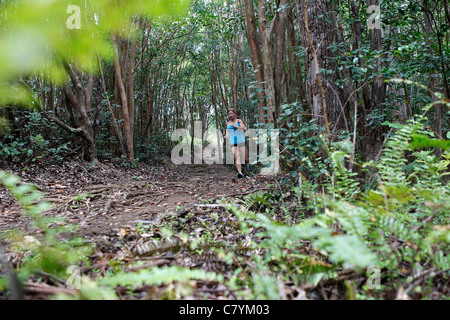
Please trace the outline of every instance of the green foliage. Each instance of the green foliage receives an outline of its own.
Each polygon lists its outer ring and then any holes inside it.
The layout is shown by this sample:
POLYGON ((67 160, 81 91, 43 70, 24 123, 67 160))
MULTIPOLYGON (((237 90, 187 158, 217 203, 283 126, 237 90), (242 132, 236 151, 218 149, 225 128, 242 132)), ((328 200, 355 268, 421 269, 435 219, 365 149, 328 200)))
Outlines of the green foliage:
MULTIPOLYGON (((250 204, 260 202, 261 195, 251 195, 242 208, 230 207, 241 223, 241 229, 246 233, 259 229, 256 245, 264 252, 264 256, 252 255, 254 276, 249 280, 255 297, 277 299, 279 294, 275 291, 277 280, 292 281, 298 285, 311 284, 316 286, 321 279, 336 279, 339 270, 359 270, 363 275, 365 267, 375 266, 383 271, 381 276, 392 285, 413 286, 413 278, 409 277, 398 282, 400 270, 407 265, 411 273, 429 270, 443 270, 448 277, 450 233, 449 229, 450 191, 446 178, 450 163, 448 150, 441 159, 431 151, 422 151, 411 153, 406 158, 406 152, 418 147, 428 148, 437 144, 430 145, 428 140, 413 144, 418 132, 426 132, 423 126, 426 114, 434 104, 429 104, 423 110, 423 114, 418 119, 398 128, 397 132, 389 138, 380 160, 376 163, 368 163, 364 167, 375 166, 379 176, 378 185, 366 193, 361 193, 356 175, 347 168, 349 146, 347 142, 335 144, 328 152, 330 173, 326 186, 328 192, 322 195, 314 194, 314 188, 305 188, 304 196, 323 205, 325 211, 317 211, 314 217, 305 219, 292 226, 274 221, 273 208, 261 213, 252 212, 250 204)), ((349 292, 355 297, 354 288, 348 287, 349 292)))
POLYGON ((349 200, 357 198, 359 190, 359 181, 356 179, 357 173, 353 172, 346 167, 346 162, 351 161, 349 156, 351 144, 347 139, 342 142, 336 143, 334 145, 335 150, 329 150, 325 142, 324 145, 329 155, 330 166, 330 170, 332 174, 331 181, 327 186, 330 194, 332 194, 334 199, 338 199, 349 200))
POLYGON ((20 111, 18 116, 22 117, 18 128, 8 128, 8 133, 0 138, 0 159, 13 163, 19 163, 24 164, 37 162, 46 165, 53 163, 62 161, 69 150, 70 142, 67 142, 67 135, 60 129, 56 127, 36 112, 20 111))
POLYGON ((2 157, 6 160, 13 163, 19 163, 24 164, 30 162, 45 162, 45 164, 49 164, 51 162, 58 162, 63 160, 65 155, 69 150, 70 143, 65 143, 59 146, 51 147, 51 142, 43 138, 41 134, 29 138, 29 141, 25 141, 18 139, 11 135, 4 137, 4 142, 0 141, 0 157, 2 157))
MULTIPOLYGON (((62 232, 75 231, 72 227, 57 227, 59 219, 48 219, 41 214, 50 208, 49 203, 41 202, 42 194, 32 185, 22 184, 17 176, 1 171, 0 176, 0 183, 11 192, 24 208, 24 214, 32 218, 39 231, 40 237, 27 235, 19 231, 10 231, 4 234, 3 238, 11 244, 11 251, 25 253, 26 257, 20 263, 18 273, 22 281, 42 272, 57 279, 71 280, 70 267, 80 265, 92 252, 92 247, 80 239, 62 240, 60 237, 62 232)), ((137 273, 121 271, 114 274, 105 276, 97 281, 93 281, 80 275, 78 290, 75 296, 70 296, 63 294, 56 295, 54 299, 118 299, 113 289, 117 286, 139 287, 145 285, 156 285, 176 283, 187 283, 193 279, 221 282, 224 282, 223 276, 210 272, 186 268, 175 267, 146 269, 137 273)), ((0 277, 0 290, 4 291, 7 287, 6 280, 0 277)), ((74 200, 84 198, 84 196, 79 196, 74 200)))
POLYGON ((280 155, 280 160, 287 166, 293 169, 291 171, 293 176, 297 176, 297 172, 306 172, 310 173, 314 180, 323 174, 323 168, 320 161, 320 153, 323 146, 323 142, 320 138, 317 133, 320 133, 320 129, 315 120, 307 120, 307 117, 303 116, 296 127, 293 120, 300 115, 306 112, 299 103, 292 103, 294 104, 284 105, 282 107, 283 112, 280 117, 280 123, 286 123, 286 127, 281 127, 280 132, 280 142, 283 151, 280 155))
POLYGON ((181 15, 185 13, 190 1, 186 0, 172 0, 150 1, 135 0, 125 1, 101 0, 91 1, 71 0, 57 1, 35 0, 20 0, 2 4, 0 12, 0 84, 0 105, 38 105, 34 98, 23 81, 22 77, 32 74, 37 74, 56 84, 63 84, 68 78, 61 61, 70 61, 81 70, 92 72, 96 71, 98 66, 98 57, 113 59, 113 48, 110 39, 111 35, 121 34, 128 35, 134 15, 140 15, 149 16, 156 20, 162 20, 167 17, 181 15))
POLYGON ((332 237, 324 237, 315 242, 316 248, 323 248, 329 255, 330 260, 336 263, 345 263, 344 266, 348 266, 367 267, 371 265, 375 265, 377 261, 376 257, 362 240, 355 235, 339 235, 332 237))
POLYGON ((83 276, 80 280, 79 287, 75 295, 71 295, 59 293, 55 295, 52 299, 57 300, 117 300, 119 299, 116 293, 112 288, 104 286, 99 286, 97 282, 92 280, 87 277, 83 276))
MULTIPOLYGON (((373 265, 382 268, 384 281, 394 286, 413 287, 414 280, 403 276, 399 270, 406 268, 413 274, 427 269, 448 271, 450 267, 448 252, 450 240, 448 171, 450 158, 448 141, 436 139, 428 129, 432 121, 426 117, 433 106, 428 89, 410 81, 398 80, 391 83, 384 109, 376 108, 366 115, 366 123, 371 129, 389 125, 392 130, 379 161, 364 164, 361 170, 373 177, 375 185, 366 192, 362 191, 360 178, 349 166, 353 147, 346 136, 329 148, 318 136, 321 130, 298 102, 282 106, 280 116, 282 152, 281 159, 291 172, 295 202, 292 208, 282 207, 286 196, 262 193, 247 196, 242 207, 230 206, 244 232, 254 248, 253 254, 242 257, 227 251, 227 259, 239 264, 228 284, 236 289, 249 288, 245 298, 278 299, 280 281, 292 281, 296 285, 310 284, 316 286, 322 280, 336 280, 339 272, 348 268, 364 274, 364 269, 373 265), (423 112, 420 118, 401 124, 395 122, 398 105, 404 102, 413 114, 423 112), (284 223, 275 220, 292 209, 300 211, 300 218, 284 223), (443 157, 438 157, 433 147, 442 149, 443 157)), ((19 0, 0 5, 0 104, 39 106, 38 98, 29 92, 26 80, 31 73, 60 86, 68 77, 60 61, 69 61, 82 71, 96 72, 98 57, 111 60, 113 53, 110 36, 134 34, 131 22, 136 14, 152 15, 152 27, 148 37, 149 66, 145 69, 138 64, 136 79, 143 83, 149 72, 155 76, 154 90, 179 95, 183 91, 192 91, 192 111, 209 104, 210 88, 216 84, 208 78, 208 68, 220 76, 232 56, 214 54, 235 47, 234 38, 243 21, 234 3, 196 2, 188 23, 160 24, 156 16, 182 13, 189 1, 179 0, 147 1, 78 1, 19 0), (69 30, 66 25, 68 4, 81 6, 81 29, 69 30), (160 46, 169 32, 175 40, 173 47, 160 46), (159 84, 156 75, 168 81, 159 84), (159 55, 161 48, 167 49, 164 55, 159 55)), ((345 34, 351 35, 356 19, 362 22, 362 45, 354 51, 347 47, 347 41, 330 47, 336 55, 338 73, 347 68, 358 90, 378 76, 412 78, 429 82, 431 73, 445 78, 445 66, 449 65, 449 47, 444 35, 449 31, 442 18, 434 19, 434 34, 424 35, 416 21, 423 21, 422 1, 382 1, 383 23, 389 25, 388 50, 370 51, 370 38, 366 23, 366 3, 362 4, 359 17, 354 17, 346 4, 339 6, 337 16, 344 21, 345 34), (377 69, 379 58, 382 66, 377 69)), ((29 277, 39 270, 65 278, 68 266, 80 264, 91 248, 78 240, 61 240, 61 221, 45 218, 40 214, 50 207, 39 201, 42 195, 32 186, 21 184, 17 177, 1 172, 0 181, 19 201, 40 231, 35 238, 18 232, 8 234, 13 249, 28 255, 19 268, 22 279, 29 277)), ((216 274, 174 267, 160 269, 154 268, 134 273, 120 271, 95 282, 84 278, 77 299, 117 299, 112 289, 118 285, 130 287, 162 284, 200 279, 220 282, 224 279, 216 274)), ((62 156, 68 145, 43 133, 47 128, 36 115, 31 114, 31 120, 20 133, 2 130, 6 121, 0 118, 0 134, 6 134, 0 142, 0 156, 10 161, 39 161, 53 155, 62 156)), ((239 77, 236 88, 251 87, 249 100, 237 102, 246 116, 255 115, 258 87, 246 76, 255 74, 249 60, 243 58, 243 78, 239 77)), ((165 133, 136 141, 138 158, 155 159, 159 152, 171 148, 165 133)), ((155 102, 159 122, 172 118, 174 101, 170 98, 155 102)), ((109 156, 111 123, 104 121, 99 136, 100 155, 109 156)), ((354 298, 358 289, 346 282, 347 296, 354 298)), ((220 89, 229 85, 232 80, 223 78, 220 89)), ((143 86, 135 95, 142 98, 146 93, 143 86)), ((346 80, 337 80, 335 85, 342 89, 346 80)), ((208 239, 212 234, 207 230, 201 237, 208 239)), ((6 287, 4 280, 0 278, 0 290, 6 287)), ((214 120, 222 121, 219 111, 214 120)), ((296 55, 304 62, 301 50, 296 55)), ((245 56, 245 52, 238 52, 235 57, 245 56)), ((267 11, 272 18, 273 5, 267 11)), ((172 125, 164 123, 163 131, 172 125)), ((112 114, 99 116, 110 119, 112 114)), ((363 288, 362 297, 369 292, 363 288)), ((324 70, 328 74, 337 70, 324 70)))
POLYGON ((1 137, 7 132, 6 128, 8 127, 8 121, 5 119, 0 117, 0 137, 1 137))
POLYGON ((126 272, 120 272, 115 275, 103 278, 99 282, 99 284, 114 287, 119 286, 132 286, 139 287, 145 285, 149 286, 154 285, 168 284, 176 281, 181 282, 187 282, 194 279, 212 281, 216 281, 223 282, 223 276, 210 272, 206 272, 199 270, 192 270, 188 268, 183 268, 174 266, 172 267, 157 268, 142 270, 138 273, 126 272))
MULTIPOLYGON (((23 262, 19 275, 19 278, 26 279, 33 275, 38 271, 43 271, 47 273, 63 279, 68 277, 68 267, 79 264, 86 259, 86 256, 92 253, 92 248, 88 246, 81 240, 77 240, 75 241, 70 241, 57 244, 41 243, 39 242, 34 246, 26 248, 22 247, 22 249, 27 249, 29 255, 23 262)), ((16 243, 15 248, 18 249, 18 243, 16 243)))
POLYGON ((63 278, 67 277, 67 268, 71 265, 76 265, 86 258, 87 255, 92 252, 92 247, 88 245, 81 239, 75 239, 64 240, 59 237, 64 232, 72 232, 76 230, 71 226, 66 227, 61 225, 60 219, 43 217, 42 213, 50 209, 50 204, 46 202, 40 201, 42 195, 34 186, 27 184, 22 184, 19 177, 0 170, 0 184, 4 186, 19 202, 23 208, 23 214, 31 219, 38 231, 39 237, 24 234, 23 232, 10 230, 1 236, 11 243, 11 250, 18 252, 25 253, 26 257, 22 263, 19 272, 20 278, 24 280, 40 271, 54 275, 63 278))
MULTIPOLYGON (((34 186, 27 184, 20 184, 20 178, 14 175, 8 173, 4 171, 0 171, 0 182, 6 189, 10 191, 13 196, 19 201, 24 208, 24 214, 33 218, 39 218, 41 213, 50 208, 49 204, 45 202, 40 202, 37 204, 34 203, 39 200, 43 196, 34 186)), ((37 225, 45 231, 47 230, 45 224, 41 224, 40 221, 36 221, 37 225)))
POLYGON ((428 137, 424 135, 423 135, 418 134, 414 135, 412 140, 410 144, 411 149, 428 148, 439 148, 445 150, 449 150, 450 148, 450 141, 448 140, 431 139, 428 137))

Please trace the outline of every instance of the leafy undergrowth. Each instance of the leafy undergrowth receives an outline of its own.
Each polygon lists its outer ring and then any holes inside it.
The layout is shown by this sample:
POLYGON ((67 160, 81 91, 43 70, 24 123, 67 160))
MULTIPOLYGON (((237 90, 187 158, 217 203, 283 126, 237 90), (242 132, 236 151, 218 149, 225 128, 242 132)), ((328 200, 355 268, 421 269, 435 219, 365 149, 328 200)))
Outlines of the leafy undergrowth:
MULTIPOLYGON (((17 231, 4 234, 12 264, 25 288, 25 297, 31 299, 341 299, 449 299, 450 189, 447 180, 450 157, 448 150, 443 150, 443 157, 437 157, 433 150, 428 150, 431 139, 413 139, 424 132, 420 120, 403 125, 387 143, 379 162, 362 165, 376 180, 377 185, 364 192, 356 174, 347 168, 348 154, 337 144, 328 149, 328 170, 322 186, 306 181, 295 181, 286 176, 267 180, 249 179, 252 188, 232 194, 190 195, 190 203, 179 203, 170 210, 162 211, 145 220, 134 220, 135 224, 126 224, 116 231, 96 237, 76 239, 72 224, 48 214, 49 206, 38 199, 43 196, 32 186, 23 184, 13 175, 2 173, 1 182, 21 204, 24 212, 36 225, 33 235, 17 231)), ((104 208, 109 193, 123 196, 117 205, 121 208, 143 203, 142 199, 134 203, 129 199, 144 195, 133 190, 136 184, 127 184, 118 189, 103 188, 95 197, 80 197, 69 201, 92 208, 97 202, 104 208)), ((3 298, 21 295, 11 272, 5 272, 0 283, 3 298)), ((190 189, 193 185, 166 182, 165 186, 152 181, 152 186, 164 193, 170 192, 174 187, 201 192, 205 191, 190 189)), ((235 190, 238 182, 232 181, 222 186, 235 190)), ((206 173, 200 180, 205 183, 206 173)))
MULTIPOLYGON (((14 264, 26 286, 26 299, 308 299, 418 299, 422 298, 443 299, 448 296, 448 271, 447 246, 448 228, 438 222, 449 218, 439 214, 441 207, 428 203, 423 206, 434 211, 434 224, 430 219, 425 223, 416 220, 416 228, 407 228, 412 225, 379 212, 385 210, 384 196, 369 195, 371 203, 359 206, 343 201, 324 200, 323 195, 303 195, 304 199, 299 201, 300 194, 287 183, 281 189, 274 185, 266 186, 278 191, 262 191, 243 196, 236 196, 213 203, 205 203, 180 207, 172 214, 161 214, 158 219, 142 221, 132 226, 125 226, 117 232, 91 244, 82 240, 58 242, 54 237, 73 230, 58 230, 56 220, 50 222, 38 215, 39 210, 24 213, 33 216, 42 235, 8 234, 9 242, 15 245, 10 249, 20 258, 14 264)), ((28 208, 27 204, 35 201, 37 196, 30 188, 14 194, 28 208)), ((6 182, 13 190, 19 181, 10 178, 6 182)), ((7 298, 9 293, 5 276, 3 297, 7 298)), ((418 201, 410 194, 405 201, 413 204, 418 201)), ((403 205, 389 203, 391 212, 403 205)))

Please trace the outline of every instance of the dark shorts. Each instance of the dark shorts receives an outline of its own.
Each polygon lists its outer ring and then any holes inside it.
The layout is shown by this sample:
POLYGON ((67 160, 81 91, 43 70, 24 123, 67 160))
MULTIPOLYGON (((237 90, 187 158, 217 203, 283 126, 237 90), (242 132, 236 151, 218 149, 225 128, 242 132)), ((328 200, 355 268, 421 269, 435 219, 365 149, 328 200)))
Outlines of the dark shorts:
POLYGON ((243 143, 237 143, 231 144, 231 147, 245 147, 246 146, 245 142, 243 143))

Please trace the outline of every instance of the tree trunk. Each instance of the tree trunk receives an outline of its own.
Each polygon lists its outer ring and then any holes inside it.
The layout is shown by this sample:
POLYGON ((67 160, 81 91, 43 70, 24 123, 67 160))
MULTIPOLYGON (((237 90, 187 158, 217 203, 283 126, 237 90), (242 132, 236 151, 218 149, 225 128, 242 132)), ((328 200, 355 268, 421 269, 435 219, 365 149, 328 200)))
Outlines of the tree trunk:
POLYGON ((116 36, 114 40, 115 44, 114 63, 116 82, 118 87, 121 104, 122 108, 123 122, 125 141, 126 146, 127 150, 127 159, 130 161, 134 161, 134 150, 132 130, 130 116, 129 112, 128 101, 122 76, 122 72, 119 59, 118 47, 118 41, 116 36))
MULTIPOLYGON (((381 75, 376 75, 373 80, 370 92, 369 102, 369 110, 366 109, 367 121, 371 121, 367 117, 376 112, 377 114, 384 115, 384 105, 386 98, 386 85, 384 77, 381 75)), ((366 138, 366 150, 365 154, 368 160, 376 159, 382 147, 384 141, 383 128, 380 124, 375 124, 368 127, 369 132, 366 138)), ((369 30, 370 42, 370 47, 372 52, 380 52, 373 72, 376 73, 381 71, 382 67, 382 55, 383 45, 382 30, 377 28, 369 30)), ((367 6, 375 5, 380 6, 380 0, 368 0, 367 6)))
MULTIPOLYGON (((311 114, 311 110, 309 110, 309 106, 307 94, 306 86, 300 60, 294 56, 290 59, 291 63, 290 64, 294 66, 295 72, 296 85, 298 88, 299 96, 304 112, 311 114)), ((293 11, 292 9, 288 19, 289 23, 289 34, 290 44, 292 49, 297 47, 298 45, 295 32, 294 19, 293 11)), ((312 118, 308 115, 306 118, 308 121, 312 118)), ((294 121, 296 121, 297 115, 294 121)), ((297 110, 294 111, 297 112, 297 110)))
POLYGON ((256 80, 258 87, 258 105, 259 123, 267 123, 267 118, 265 92, 264 73, 261 50, 257 31, 256 24, 253 1, 251 0, 245 0, 246 25, 247 37, 249 45, 250 52, 252 64, 255 75, 256 80))
POLYGON ((345 128, 344 118, 342 112, 342 105, 339 99, 339 89, 335 87, 334 83, 337 79, 337 66, 335 60, 331 59, 334 55, 330 48, 336 38, 335 29, 328 14, 329 10, 326 0, 318 0, 308 3, 307 12, 303 11, 307 4, 302 0, 295 0, 297 9, 302 42, 305 51, 306 65, 310 89, 310 97, 312 105, 312 113, 318 124, 326 129, 327 133, 331 134, 330 128, 336 129, 331 133, 335 137, 339 131, 345 128), (323 68, 327 73, 320 72, 323 68), (308 24, 305 23, 307 18, 308 24))
MULTIPOLYGON (((433 33, 432 26, 432 15, 430 11, 428 0, 424 0, 424 23, 425 33, 427 36, 429 44, 433 43, 432 34, 433 33)), ((435 107, 434 120, 433 118, 434 126, 434 130, 437 138, 442 139, 442 104, 435 104, 434 109, 435 107)), ((438 88, 438 74, 436 70, 430 70, 430 74, 429 76, 430 80, 430 84, 429 88, 433 93, 436 92, 438 88)), ((442 154, 442 150, 437 148, 436 153, 440 157, 442 154)), ((434 102, 438 101, 438 98, 433 94, 433 100, 434 102)))
POLYGON ((129 68, 128 73, 127 92, 128 110, 130 121, 131 139, 134 140, 135 116, 134 88, 135 68, 135 58, 137 43, 139 36, 141 22, 141 18, 139 18, 136 24, 136 29, 130 51, 129 63, 128 68, 129 68))
POLYGON ((280 0, 279 6, 280 10, 277 16, 278 21, 276 22, 275 43, 274 70, 275 68, 274 77, 274 83, 275 105, 275 119, 279 119, 278 118, 280 114, 280 109, 282 102, 282 84, 284 72, 285 65, 284 60, 285 54, 286 32, 287 27, 288 5, 291 3, 287 0, 280 0))
MULTIPOLYGON (((51 120, 52 120, 64 129, 78 135, 81 139, 87 160, 94 163, 98 162, 98 157, 94 134, 93 123, 91 116, 93 84, 93 75, 88 75, 87 87, 83 87, 82 82, 82 75, 77 72, 68 62, 64 61, 62 62, 72 82, 73 86, 71 87, 68 83, 63 86, 63 90, 68 102, 69 102, 76 114, 76 119, 72 119, 76 128, 70 126, 54 115, 44 112, 44 116, 51 120)), ((71 113, 70 108, 69 111, 71 113)))
POLYGON ((267 118, 267 123, 274 123, 274 118, 276 106, 275 87, 274 80, 274 76, 273 47, 273 43, 272 30, 269 26, 268 19, 266 14, 267 8, 267 0, 258 0, 258 19, 259 31, 262 47, 262 59, 264 71, 264 77, 266 90, 265 94, 266 96, 267 118))

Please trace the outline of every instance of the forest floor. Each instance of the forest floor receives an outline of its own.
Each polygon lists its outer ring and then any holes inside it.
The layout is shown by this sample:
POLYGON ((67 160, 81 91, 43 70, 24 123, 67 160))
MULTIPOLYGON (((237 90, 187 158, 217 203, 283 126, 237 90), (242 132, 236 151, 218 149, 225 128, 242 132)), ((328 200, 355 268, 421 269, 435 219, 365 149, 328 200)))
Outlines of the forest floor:
MULTIPOLYGON (((60 217, 64 219, 56 225, 72 225, 77 227, 76 235, 95 245, 95 252, 90 258, 90 267, 84 268, 85 273, 96 269, 102 275, 110 268, 108 261, 117 258, 122 261, 129 259, 133 247, 148 240, 164 238, 168 229, 176 236, 179 231, 198 239, 207 232, 211 240, 222 240, 238 245, 245 243, 244 235, 238 232, 239 224, 231 212, 218 203, 224 199, 239 199, 248 194, 277 187, 275 181, 278 177, 260 176, 252 173, 240 180, 234 167, 220 165, 192 165, 176 166, 168 163, 158 166, 138 165, 132 168, 115 166, 106 162, 92 167, 87 163, 73 161, 47 167, 37 166, 18 169, 13 167, 7 170, 22 177, 22 182, 34 184, 45 195, 43 200, 53 203, 53 208, 43 214, 48 217, 60 217)), ((22 215, 22 209, 15 199, 4 189, 0 187, 0 232, 13 229, 17 229, 29 234, 35 232, 31 219, 22 215)), ((178 265, 192 267, 199 267, 204 270, 222 273, 224 264, 217 259, 206 259, 196 256, 185 249, 174 256, 171 252, 150 258, 150 265, 178 265)), ((221 286, 198 283, 199 288, 190 299, 236 299, 234 293, 221 286)), ((43 299, 56 292, 70 292, 60 283, 50 288, 36 283, 28 283, 27 287, 31 299, 43 299)), ((148 291, 137 298, 159 298, 165 290, 161 290, 150 297, 148 291)), ((25 258, 16 255, 9 260, 16 261, 25 258)), ((68 239, 76 234, 67 234, 68 239)))
MULTIPOLYGON (((212 204, 224 198, 230 198, 248 194, 262 190, 271 190, 265 186, 274 181, 275 177, 251 175, 239 180, 235 170, 228 166, 220 165, 186 165, 182 166, 166 165, 158 167, 140 165, 135 168, 120 168, 103 164, 94 167, 77 162, 70 162, 59 167, 55 166, 44 168, 34 167, 26 168, 19 172, 13 169, 12 173, 19 175, 23 182, 35 185, 44 195, 43 200, 54 204, 54 208, 44 214, 47 216, 62 217, 69 223, 78 225, 80 236, 94 239, 120 231, 121 228, 151 223, 162 216, 175 215, 189 207, 208 208, 202 204, 212 204)), ((30 219, 22 216, 22 208, 5 189, 0 188, 0 231, 17 228, 28 232, 30 219)))
MULTIPOLYGON (((95 248, 79 268, 82 275, 94 279, 120 272, 136 272, 156 266, 179 266, 219 274, 226 280, 238 277, 244 285, 234 289, 221 282, 198 280, 189 282, 187 292, 182 284, 168 283, 137 288, 115 287, 116 295, 121 299, 195 299, 199 300, 216 299, 247 299, 253 294, 244 282, 252 272, 256 270, 252 260, 253 255, 263 256, 263 250, 244 250, 248 242, 261 243, 260 230, 252 228, 244 233, 236 215, 223 202, 236 206, 246 205, 245 196, 259 192, 280 193, 286 195, 280 200, 286 210, 295 205, 296 197, 289 203, 289 186, 281 183, 283 175, 273 176, 258 176, 256 168, 243 179, 239 179, 233 167, 221 165, 204 165, 176 166, 168 162, 156 166, 140 164, 132 167, 117 166, 106 162, 95 166, 75 161, 66 161, 58 165, 44 166, 37 164, 29 167, 5 168, 10 172, 20 176, 23 182, 35 185, 44 195, 44 200, 53 203, 53 207, 42 215, 53 219, 49 227, 74 226, 77 230, 58 233, 62 242, 75 238, 82 238, 95 248), (192 243, 205 240, 215 243, 225 243, 233 248, 244 248, 234 252, 232 263, 226 260, 210 248, 193 250, 186 247, 158 251, 158 243, 164 246, 164 239, 175 238, 192 243)), ((292 282, 278 281, 278 296, 282 299, 348 299, 348 282, 359 288, 367 281, 367 275, 348 269, 339 271, 336 279, 321 280, 318 285, 296 285, 292 282)), ((21 207, 8 191, 0 187, 0 235, 8 230, 19 230, 26 234, 39 239, 39 230, 35 228, 31 219, 23 216, 21 207)), ((76 295, 77 291, 69 288, 66 282, 43 272, 37 272, 25 285, 27 299, 48 299, 58 293, 76 295)), ((448 291, 448 280, 436 277, 432 296, 437 300, 448 291)), ((30 252, 24 251, 5 251, 14 268, 21 264, 30 252)), ((377 298, 387 299, 409 299, 403 291, 388 287, 377 298)), ((311 246, 310 241, 302 241, 301 254, 311 257, 320 255, 311 246)), ((288 218, 282 209, 271 211, 271 218, 282 223, 288 218)), ((1 240, 0 250, 9 248, 7 241, 1 240)), ((0 300, 8 298, 0 293, 0 300)))

